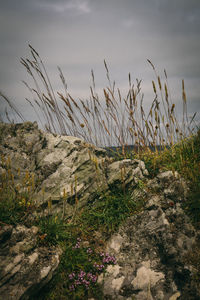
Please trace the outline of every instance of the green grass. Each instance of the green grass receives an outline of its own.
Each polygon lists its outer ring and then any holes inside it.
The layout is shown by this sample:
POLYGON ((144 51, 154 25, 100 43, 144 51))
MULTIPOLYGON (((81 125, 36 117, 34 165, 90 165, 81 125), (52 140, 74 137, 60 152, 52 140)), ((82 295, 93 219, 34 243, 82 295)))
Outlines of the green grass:
MULTIPOLYGON (((144 207, 145 199, 134 199, 129 192, 121 187, 111 186, 108 192, 102 194, 98 192, 95 201, 89 204, 77 213, 72 224, 62 220, 61 216, 55 216, 40 217, 36 223, 39 227, 38 242, 39 245, 52 245, 61 247, 63 251, 61 262, 57 274, 49 284, 37 295, 33 299, 47 300, 60 299, 87 299, 94 296, 98 299, 103 299, 101 287, 97 282, 91 282, 92 275, 95 278, 105 270, 105 264, 103 269, 99 270, 93 266, 102 264, 102 258, 100 254, 103 250, 107 239, 111 236, 128 217, 139 212, 144 207), (86 274, 84 278, 89 284, 87 289, 86 284, 75 285, 74 283, 78 278, 81 271, 86 274), (75 274, 72 280, 69 276, 71 273, 75 274), (87 280, 88 273, 91 274, 90 280, 87 280)), ((188 182, 190 189, 187 202, 183 206, 186 212, 190 217, 194 225, 199 229, 200 221, 200 130, 197 134, 161 152, 156 151, 152 152, 131 153, 131 158, 143 159, 152 178, 160 171, 171 170, 178 171, 181 175, 188 182)), ((16 224, 23 220, 23 216, 27 216, 29 209, 30 194, 26 194, 17 193, 11 172, 9 167, 3 176, 1 186, 2 191, 0 199, 0 215, 2 223, 16 224)), ((188 258, 195 264, 197 269, 195 274, 195 278, 199 279, 199 255, 188 254, 188 258)), ((21 180, 26 187, 32 184, 30 180, 31 176, 26 174, 26 181, 21 180)), ((145 182, 139 181, 137 188, 142 190, 145 186, 145 182)))
MULTIPOLYGON (((47 286, 34 297, 32 299, 44 300, 51 299, 57 300, 64 299, 88 299, 88 297, 95 297, 95 299, 103 299, 102 292, 100 286, 97 282, 98 275, 103 273, 107 263, 103 263, 103 258, 101 252, 96 251, 95 247, 90 247, 87 240, 87 245, 84 245, 84 241, 79 238, 75 239, 73 235, 68 241, 68 243, 63 246, 64 251, 57 275, 53 279, 48 286, 47 286)), ((108 262, 108 264, 113 264, 114 259, 113 257, 113 261, 108 262)), ((112 259, 111 255, 109 259, 112 259)))
MULTIPOLYGON (((67 247, 65 243, 63 257, 58 274, 50 284, 48 288, 48 292, 44 299, 58 299, 58 290, 62 299, 86 299, 95 295, 97 299, 103 299, 101 288, 98 284, 93 285, 88 291, 82 285, 73 293, 69 290, 70 282, 68 277, 70 272, 79 272, 80 269, 87 273, 89 269, 94 271, 92 264, 98 259, 94 249, 103 249, 106 240, 115 232, 128 216, 138 213, 144 206, 145 199, 133 199, 128 191, 124 194, 124 190, 112 186, 106 194, 98 194, 95 202, 89 205, 77 214, 74 225, 68 226, 71 231, 67 247), (89 245, 85 248, 79 248, 75 250, 73 248, 76 242, 78 236, 89 245), (87 247, 91 247, 93 254, 92 260, 88 261, 87 247), (95 236, 98 231, 101 236, 95 236)), ((186 212, 190 217, 194 225, 199 229, 200 215, 200 174, 199 170, 200 164, 200 132, 181 142, 170 149, 166 149, 162 152, 146 152, 139 155, 135 153, 130 155, 134 158, 139 158, 144 160, 150 173, 150 177, 155 176, 160 171, 171 170, 178 171, 181 175, 188 183, 190 188, 190 192, 188 196, 188 201, 183 206, 186 212)), ((199 265, 199 248, 197 247, 196 251, 198 254, 194 256, 193 253, 188 253, 188 260, 192 261, 196 269, 194 278, 198 284, 200 270, 199 265)), ((137 188, 143 189, 146 184, 140 181, 137 188)))
POLYGON ((18 223, 23 223, 32 212, 35 208, 32 199, 32 194, 34 186, 33 177, 30 177, 30 174, 27 172, 25 176, 20 178, 20 183, 16 183, 16 177, 19 179, 19 176, 14 176, 11 170, 10 161, 9 156, 7 159, 2 155, 2 166, 4 167, 4 171, 0 175, 0 222, 4 224, 4 223, 14 225, 18 223))
POLYGON ((40 244, 47 245, 57 245, 59 242, 68 240, 69 236, 69 232, 68 232, 66 224, 62 220, 61 216, 57 215, 52 215, 54 216, 41 217, 36 221, 35 225, 39 227, 40 231, 39 232, 39 240, 40 244))
MULTIPOLYGON (((84 207, 81 211, 77 211, 72 223, 64 220, 60 215, 53 215, 49 204, 49 212, 47 216, 42 216, 34 218, 31 225, 35 225, 39 227, 38 238, 38 246, 57 246, 61 248, 63 252, 60 265, 57 274, 45 289, 41 291, 32 299, 86 299, 95 296, 95 299, 103 299, 101 287, 97 282, 98 276, 105 271, 106 265, 115 263, 115 259, 108 254, 100 255, 103 252, 106 241, 119 227, 124 222, 128 216, 138 212, 143 206, 143 199, 133 199, 130 193, 122 188, 124 187, 110 186, 109 192, 103 193, 97 192, 94 203, 84 207), (76 284, 81 271, 85 275, 80 284, 76 284), (73 279, 68 278, 72 273, 75 274, 73 279)), ((11 171, 11 163, 9 158, 2 157, 2 164, 5 168, 5 172, 1 176, 0 216, 1 225, 10 224, 15 225, 19 223, 27 224, 26 219, 36 208, 32 202, 32 193, 37 187, 37 182, 31 174, 26 171, 24 175, 20 175, 20 171, 14 176, 11 171)), ((137 188, 142 188, 142 184, 140 181, 137 188)))
POLYGON ((82 226, 83 230, 89 230, 92 223, 92 230, 100 230, 108 236, 117 230, 119 227, 127 217, 137 212, 143 205, 143 199, 133 199, 128 191, 124 193, 124 191, 116 187, 112 187, 108 192, 100 196, 100 198, 96 200, 96 202, 86 207, 81 215, 80 220, 80 226, 82 226))

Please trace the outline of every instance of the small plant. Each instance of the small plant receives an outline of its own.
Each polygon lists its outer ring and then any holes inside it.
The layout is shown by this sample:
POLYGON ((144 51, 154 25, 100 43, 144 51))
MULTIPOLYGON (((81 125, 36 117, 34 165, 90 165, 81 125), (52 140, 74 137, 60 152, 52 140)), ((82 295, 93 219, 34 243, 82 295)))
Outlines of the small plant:
POLYGON ((103 232, 108 235, 115 231, 124 220, 130 215, 135 213, 137 206, 136 202, 132 199, 130 193, 127 191, 124 195, 124 190, 114 187, 106 193, 100 196, 100 197, 97 201, 86 208, 83 212, 81 216, 81 225, 86 231, 88 227, 89 229, 89 224, 93 224, 93 230, 99 230, 103 232))
POLYGON ((68 233, 66 229, 66 227, 61 217, 56 215, 57 216, 54 215, 50 216, 39 218, 38 222, 35 224, 39 226, 40 230, 38 239, 39 243, 52 245, 56 245, 60 242, 68 239, 68 233))
POLYGON ((79 237, 74 247, 72 247, 73 257, 73 269, 69 275, 68 274, 69 280, 69 284, 70 282, 69 289, 70 291, 74 291, 79 288, 88 290, 91 286, 97 283, 98 275, 105 271, 106 266, 109 264, 116 264, 116 260, 114 256, 112 256, 107 253, 106 254, 102 252, 101 253, 97 253, 89 247, 81 247, 81 240, 79 237), (80 268, 81 262, 83 265, 81 269, 80 268))
POLYGON ((114 256, 108 254, 103 252, 98 252, 93 248, 88 245, 84 247, 84 241, 81 240, 81 238, 76 238, 74 245, 67 246, 62 260, 61 265, 62 270, 67 270, 67 273, 65 273, 65 281, 64 285, 66 294, 76 297, 73 299, 87 299, 86 296, 95 296, 94 292, 98 289, 97 279, 100 274, 105 271, 107 265, 112 265, 116 264, 116 260, 114 256))
POLYGON ((34 174, 30 174, 27 170, 25 175, 20 175, 20 168, 15 176, 12 171, 11 164, 11 160, 9 156, 7 158, 2 155, 1 160, 2 171, 0 175, 0 221, 4 223, 10 224, 14 224, 23 222, 32 211, 34 208, 34 204, 32 200, 32 196, 35 189, 35 179, 34 174))
POLYGON ((98 283, 98 276, 103 273, 105 273, 106 267, 109 265, 115 265, 116 261, 115 257, 107 253, 100 251, 93 245, 91 246, 88 240, 84 240, 79 237, 75 237, 75 231, 68 240, 68 244, 64 243, 64 249, 61 262, 59 267, 59 271, 57 274, 47 287, 32 299, 46 300, 52 299, 56 300, 63 299, 68 299, 69 297, 72 299, 87 299, 90 297, 95 297, 95 299, 103 300, 103 297, 100 285, 98 283))

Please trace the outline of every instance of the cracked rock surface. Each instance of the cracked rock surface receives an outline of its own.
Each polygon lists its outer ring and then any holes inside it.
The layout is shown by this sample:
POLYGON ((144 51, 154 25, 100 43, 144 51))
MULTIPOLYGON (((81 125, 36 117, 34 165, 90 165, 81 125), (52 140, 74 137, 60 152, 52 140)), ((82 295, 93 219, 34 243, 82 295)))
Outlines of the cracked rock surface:
POLYGON ((28 228, 22 225, 18 225, 14 228, 11 224, 0 228, 0 238, 1 242, 0 247, 0 299, 8 300, 27 299, 49 282, 58 266, 60 261, 61 251, 59 248, 53 247, 41 247, 37 246, 37 238, 38 228, 34 226, 28 228))
POLYGON ((158 188, 159 186, 159 192, 149 191, 146 196, 146 205, 144 210, 137 215, 130 217, 120 228, 118 232, 112 236, 108 243, 107 248, 108 252, 114 254, 117 260, 117 265, 113 266, 107 268, 107 273, 99 278, 99 282, 103 284, 105 299, 129 299, 144 300, 148 299, 155 300, 188 300, 186 299, 195 300, 200 299, 200 293, 193 281, 193 267, 186 262, 185 258, 199 239, 200 235, 193 227, 181 207, 181 202, 186 200, 185 197, 187 190, 186 185, 178 175, 169 171, 161 173, 153 180, 149 180, 148 185, 158 188), (168 190, 167 194, 162 191, 168 190))

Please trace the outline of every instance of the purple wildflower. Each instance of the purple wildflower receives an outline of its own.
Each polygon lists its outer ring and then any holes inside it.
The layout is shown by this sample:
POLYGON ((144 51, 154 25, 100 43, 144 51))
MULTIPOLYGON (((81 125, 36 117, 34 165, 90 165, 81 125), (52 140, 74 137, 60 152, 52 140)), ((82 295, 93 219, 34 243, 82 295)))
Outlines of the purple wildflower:
POLYGON ((86 273, 85 272, 81 270, 79 274, 78 273, 78 278, 81 280, 83 280, 84 276, 85 278, 86 273))
POLYGON ((93 252, 91 248, 88 248, 87 251, 88 254, 91 254, 93 252))
POLYGON ((97 277, 98 276, 94 275, 91 277, 91 280, 94 284, 97 280, 97 277))
POLYGON ((116 258, 113 256, 108 255, 110 254, 106 254, 106 257, 105 255, 102 262, 108 264, 116 264, 116 258))
POLYGON ((90 282, 85 279, 81 282, 85 285, 85 286, 88 290, 90 283, 90 282))
POLYGON ((75 285, 81 285, 81 282, 78 280, 76 280, 74 281, 75 285))
POLYGON ((87 275, 88 280, 92 281, 94 284, 97 280, 97 276, 89 272, 87 275))
POLYGON ((70 285, 69 287, 70 291, 74 291, 75 289, 74 285, 70 285))
POLYGON ((75 275, 74 271, 73 273, 69 274, 69 279, 72 280, 74 279, 75 275))
POLYGON ((74 249, 79 249, 80 247, 80 242, 77 242, 75 246, 74 245, 74 249))
POLYGON ((93 265, 98 271, 102 271, 105 266, 102 264, 100 265, 95 262, 93 265))

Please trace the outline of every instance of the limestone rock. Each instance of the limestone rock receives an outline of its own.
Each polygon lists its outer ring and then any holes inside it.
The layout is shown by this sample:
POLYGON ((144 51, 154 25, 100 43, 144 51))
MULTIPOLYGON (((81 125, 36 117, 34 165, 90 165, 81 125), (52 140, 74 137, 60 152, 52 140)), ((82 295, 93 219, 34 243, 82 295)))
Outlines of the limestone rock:
POLYGON ((145 175, 148 175, 148 172, 145 167, 144 162, 136 159, 132 160, 128 159, 125 159, 121 161, 117 161, 110 164, 107 169, 107 174, 108 184, 111 185, 118 183, 124 182, 126 186, 131 184, 133 186, 137 184, 139 180, 143 179, 145 175))
MULTIPOLYGON (((111 253, 117 258, 117 265, 107 268, 107 273, 99 279, 103 286, 104 295, 110 299, 129 299, 144 300, 148 299, 157 300, 173 299, 192 300, 200 299, 200 294, 193 283, 193 267, 185 262, 185 257, 188 252, 192 250, 198 238, 198 234, 193 227, 181 207, 180 200, 187 201, 184 197, 187 191, 186 187, 180 183, 181 180, 179 175, 165 172, 158 175, 154 182, 160 181, 159 193, 155 193, 155 187, 149 190, 146 196, 146 207, 140 214, 130 217, 120 228, 118 232, 112 236, 107 245, 107 252, 111 253), (178 186, 178 180, 183 193, 177 197, 177 191, 175 186, 178 186), (167 188, 171 190, 170 196, 166 196, 162 191, 167 188)), ((149 180, 147 186, 152 186, 152 180, 149 180)))
MULTIPOLYGON (((10 169, 15 178, 16 183, 18 179, 20 186, 20 178, 26 177, 26 172, 33 175, 37 184, 37 188, 32 196, 32 200, 34 201, 36 206, 41 206, 46 207, 50 197, 53 204, 52 213, 57 213, 62 210, 64 200, 66 204, 66 212, 69 216, 73 214, 73 206, 75 202, 75 196, 78 200, 78 206, 82 206, 87 203, 88 199, 92 200, 98 190, 107 189, 104 166, 106 151, 85 143, 83 140, 74 137, 54 135, 39 130, 36 123, 27 122, 22 124, 0 124, 1 141, 0 152, 6 159, 10 158, 10 169), (20 169, 20 177, 18 175, 20 169), (65 192, 65 197, 62 196, 65 192)), ((0 165, 1 173, 5 172, 5 165, 1 160, 0 165)))
MULTIPOLYGON (((11 171, 14 175, 16 181, 18 180, 20 186, 20 180, 17 172, 20 170, 21 178, 26 175, 26 171, 33 176, 37 182, 37 188, 32 195, 32 199, 37 207, 42 207, 42 215, 48 214, 47 204, 51 199, 52 205, 51 214, 62 212, 64 203, 66 217, 70 218, 73 214, 75 201, 78 209, 90 202, 94 201, 97 193, 107 190, 112 185, 122 185, 123 182, 127 186, 135 186, 139 180, 144 178, 148 173, 143 162, 136 159, 132 161, 129 159, 112 163, 106 155, 106 151, 86 143, 81 139, 69 136, 62 136, 52 134, 39 130, 36 123, 27 122, 22 124, 0 124, 1 140, 0 153, 11 160, 10 167, 11 171)), ((4 165, 0 161, 0 171, 4 172, 4 165)))
POLYGON ((178 173, 179 172, 166 171, 165 172, 161 172, 153 179, 148 181, 148 186, 152 188, 158 192, 162 191, 164 193, 165 197, 170 199, 173 200, 173 199, 181 201, 185 198, 188 192, 188 190, 187 183, 182 179, 178 173))
POLYGON ((27 299, 37 291, 38 292, 43 286, 49 282, 53 275, 59 264, 61 253, 61 249, 54 247, 41 247, 37 246, 37 235, 38 229, 34 226, 28 228, 22 225, 18 225, 15 229, 11 226, 4 226, 0 231, 0 238, 1 242, 0 247, 0 299, 10 300, 27 299))

